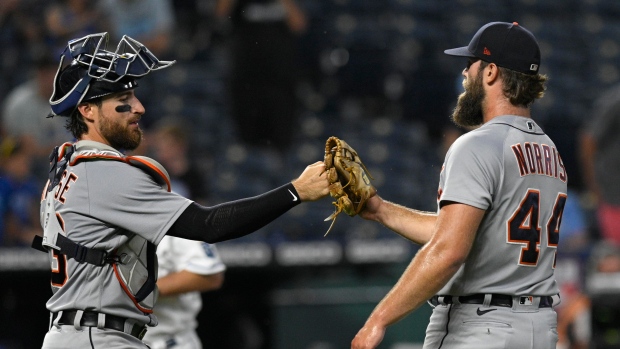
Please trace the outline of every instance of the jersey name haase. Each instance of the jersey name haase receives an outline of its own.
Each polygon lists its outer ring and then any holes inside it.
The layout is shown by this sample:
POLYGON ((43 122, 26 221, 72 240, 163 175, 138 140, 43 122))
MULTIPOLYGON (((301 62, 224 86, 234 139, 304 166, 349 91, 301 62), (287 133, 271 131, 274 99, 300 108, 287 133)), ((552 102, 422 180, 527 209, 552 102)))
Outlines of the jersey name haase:
MULTIPOLYGON (((66 200, 65 195, 71 186, 71 184, 76 182, 79 177, 72 172, 69 173, 66 169, 61 178, 60 182, 56 191, 54 195, 54 199, 58 201, 62 204, 64 204, 66 200)), ((47 184, 50 185, 52 184, 47 184)))

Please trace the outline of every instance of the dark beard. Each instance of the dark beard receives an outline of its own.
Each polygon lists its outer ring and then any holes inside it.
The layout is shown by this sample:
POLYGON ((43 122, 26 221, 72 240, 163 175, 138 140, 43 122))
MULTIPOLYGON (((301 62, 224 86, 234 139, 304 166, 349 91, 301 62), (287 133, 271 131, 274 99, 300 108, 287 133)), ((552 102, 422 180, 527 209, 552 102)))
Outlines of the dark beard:
POLYGON ((481 71, 472 83, 465 87, 465 92, 459 95, 457 104, 451 116, 452 121, 457 125, 466 128, 470 128, 480 126, 483 122, 482 107, 482 103, 485 97, 485 93, 482 85, 482 81, 481 71))
POLYGON ((143 133, 141 129, 132 130, 127 127, 123 127, 120 123, 114 122, 110 119, 100 114, 101 122, 101 133, 110 144, 114 148, 118 150, 135 150, 140 144, 142 139, 143 133))

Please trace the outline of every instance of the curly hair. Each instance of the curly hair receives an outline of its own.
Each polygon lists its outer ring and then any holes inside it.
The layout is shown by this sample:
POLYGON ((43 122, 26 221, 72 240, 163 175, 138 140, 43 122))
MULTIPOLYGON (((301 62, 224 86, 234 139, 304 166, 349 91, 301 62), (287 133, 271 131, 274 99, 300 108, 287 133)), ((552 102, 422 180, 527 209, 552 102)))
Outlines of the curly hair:
MULTIPOLYGON (((502 77, 503 85, 503 93, 510 101, 514 106, 530 107, 536 99, 542 98, 546 89, 546 83, 548 79, 547 75, 539 74, 532 75, 522 73, 498 66, 500 75, 502 77)), ((482 60, 480 68, 482 70, 490 63, 483 61, 482 60)))

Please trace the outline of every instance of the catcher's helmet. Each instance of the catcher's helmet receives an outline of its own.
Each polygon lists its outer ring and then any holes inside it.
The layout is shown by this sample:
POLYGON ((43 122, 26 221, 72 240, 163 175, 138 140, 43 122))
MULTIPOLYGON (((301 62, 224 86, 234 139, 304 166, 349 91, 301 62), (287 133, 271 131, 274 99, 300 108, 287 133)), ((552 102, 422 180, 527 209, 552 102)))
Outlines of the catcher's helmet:
POLYGON ((123 36, 114 52, 106 50, 109 35, 105 32, 87 36, 69 41, 68 45, 60 56, 60 62, 54 81, 54 88, 53 93, 49 101, 52 111, 49 116, 70 116, 79 103, 110 94, 127 90, 137 87, 137 79, 147 74, 151 71, 165 68, 175 63, 175 61, 160 61, 141 43, 127 36, 123 36), (65 64, 65 59, 70 60, 69 64, 65 64))

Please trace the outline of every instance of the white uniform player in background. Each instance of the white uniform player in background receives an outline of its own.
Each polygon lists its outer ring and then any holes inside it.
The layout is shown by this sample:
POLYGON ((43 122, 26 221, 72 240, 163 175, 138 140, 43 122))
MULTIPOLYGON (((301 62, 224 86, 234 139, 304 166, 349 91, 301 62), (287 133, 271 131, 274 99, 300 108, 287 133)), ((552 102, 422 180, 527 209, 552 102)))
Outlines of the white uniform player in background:
POLYGON ((158 280, 157 284, 159 289, 160 295, 155 307, 154 312, 159 321, 158 325, 148 331, 143 340, 153 349, 201 349, 202 345, 199 337, 195 331, 198 325, 196 318, 202 308, 201 292, 219 289, 224 282, 224 273, 226 268, 219 255, 215 246, 207 243, 166 236, 162 240, 158 246, 157 253, 159 263, 158 280))
POLYGON ((531 116, 530 105, 544 94, 547 77, 538 73, 540 64, 540 50, 534 35, 516 23, 492 22, 480 28, 467 47, 445 50, 446 54, 468 58, 468 64, 462 72, 464 91, 459 97, 452 118, 455 123, 471 131, 458 138, 447 152, 439 180, 437 200, 437 213, 415 211, 384 200, 378 196, 371 198, 360 215, 364 218, 378 221, 406 238, 423 245, 397 283, 377 306, 352 342, 352 349, 372 349, 379 345, 388 327, 428 301, 433 308, 424 343, 423 349, 555 349, 558 340, 557 315, 553 308, 559 301, 559 291, 554 272, 563 210, 567 199, 567 173, 556 146, 531 116))

